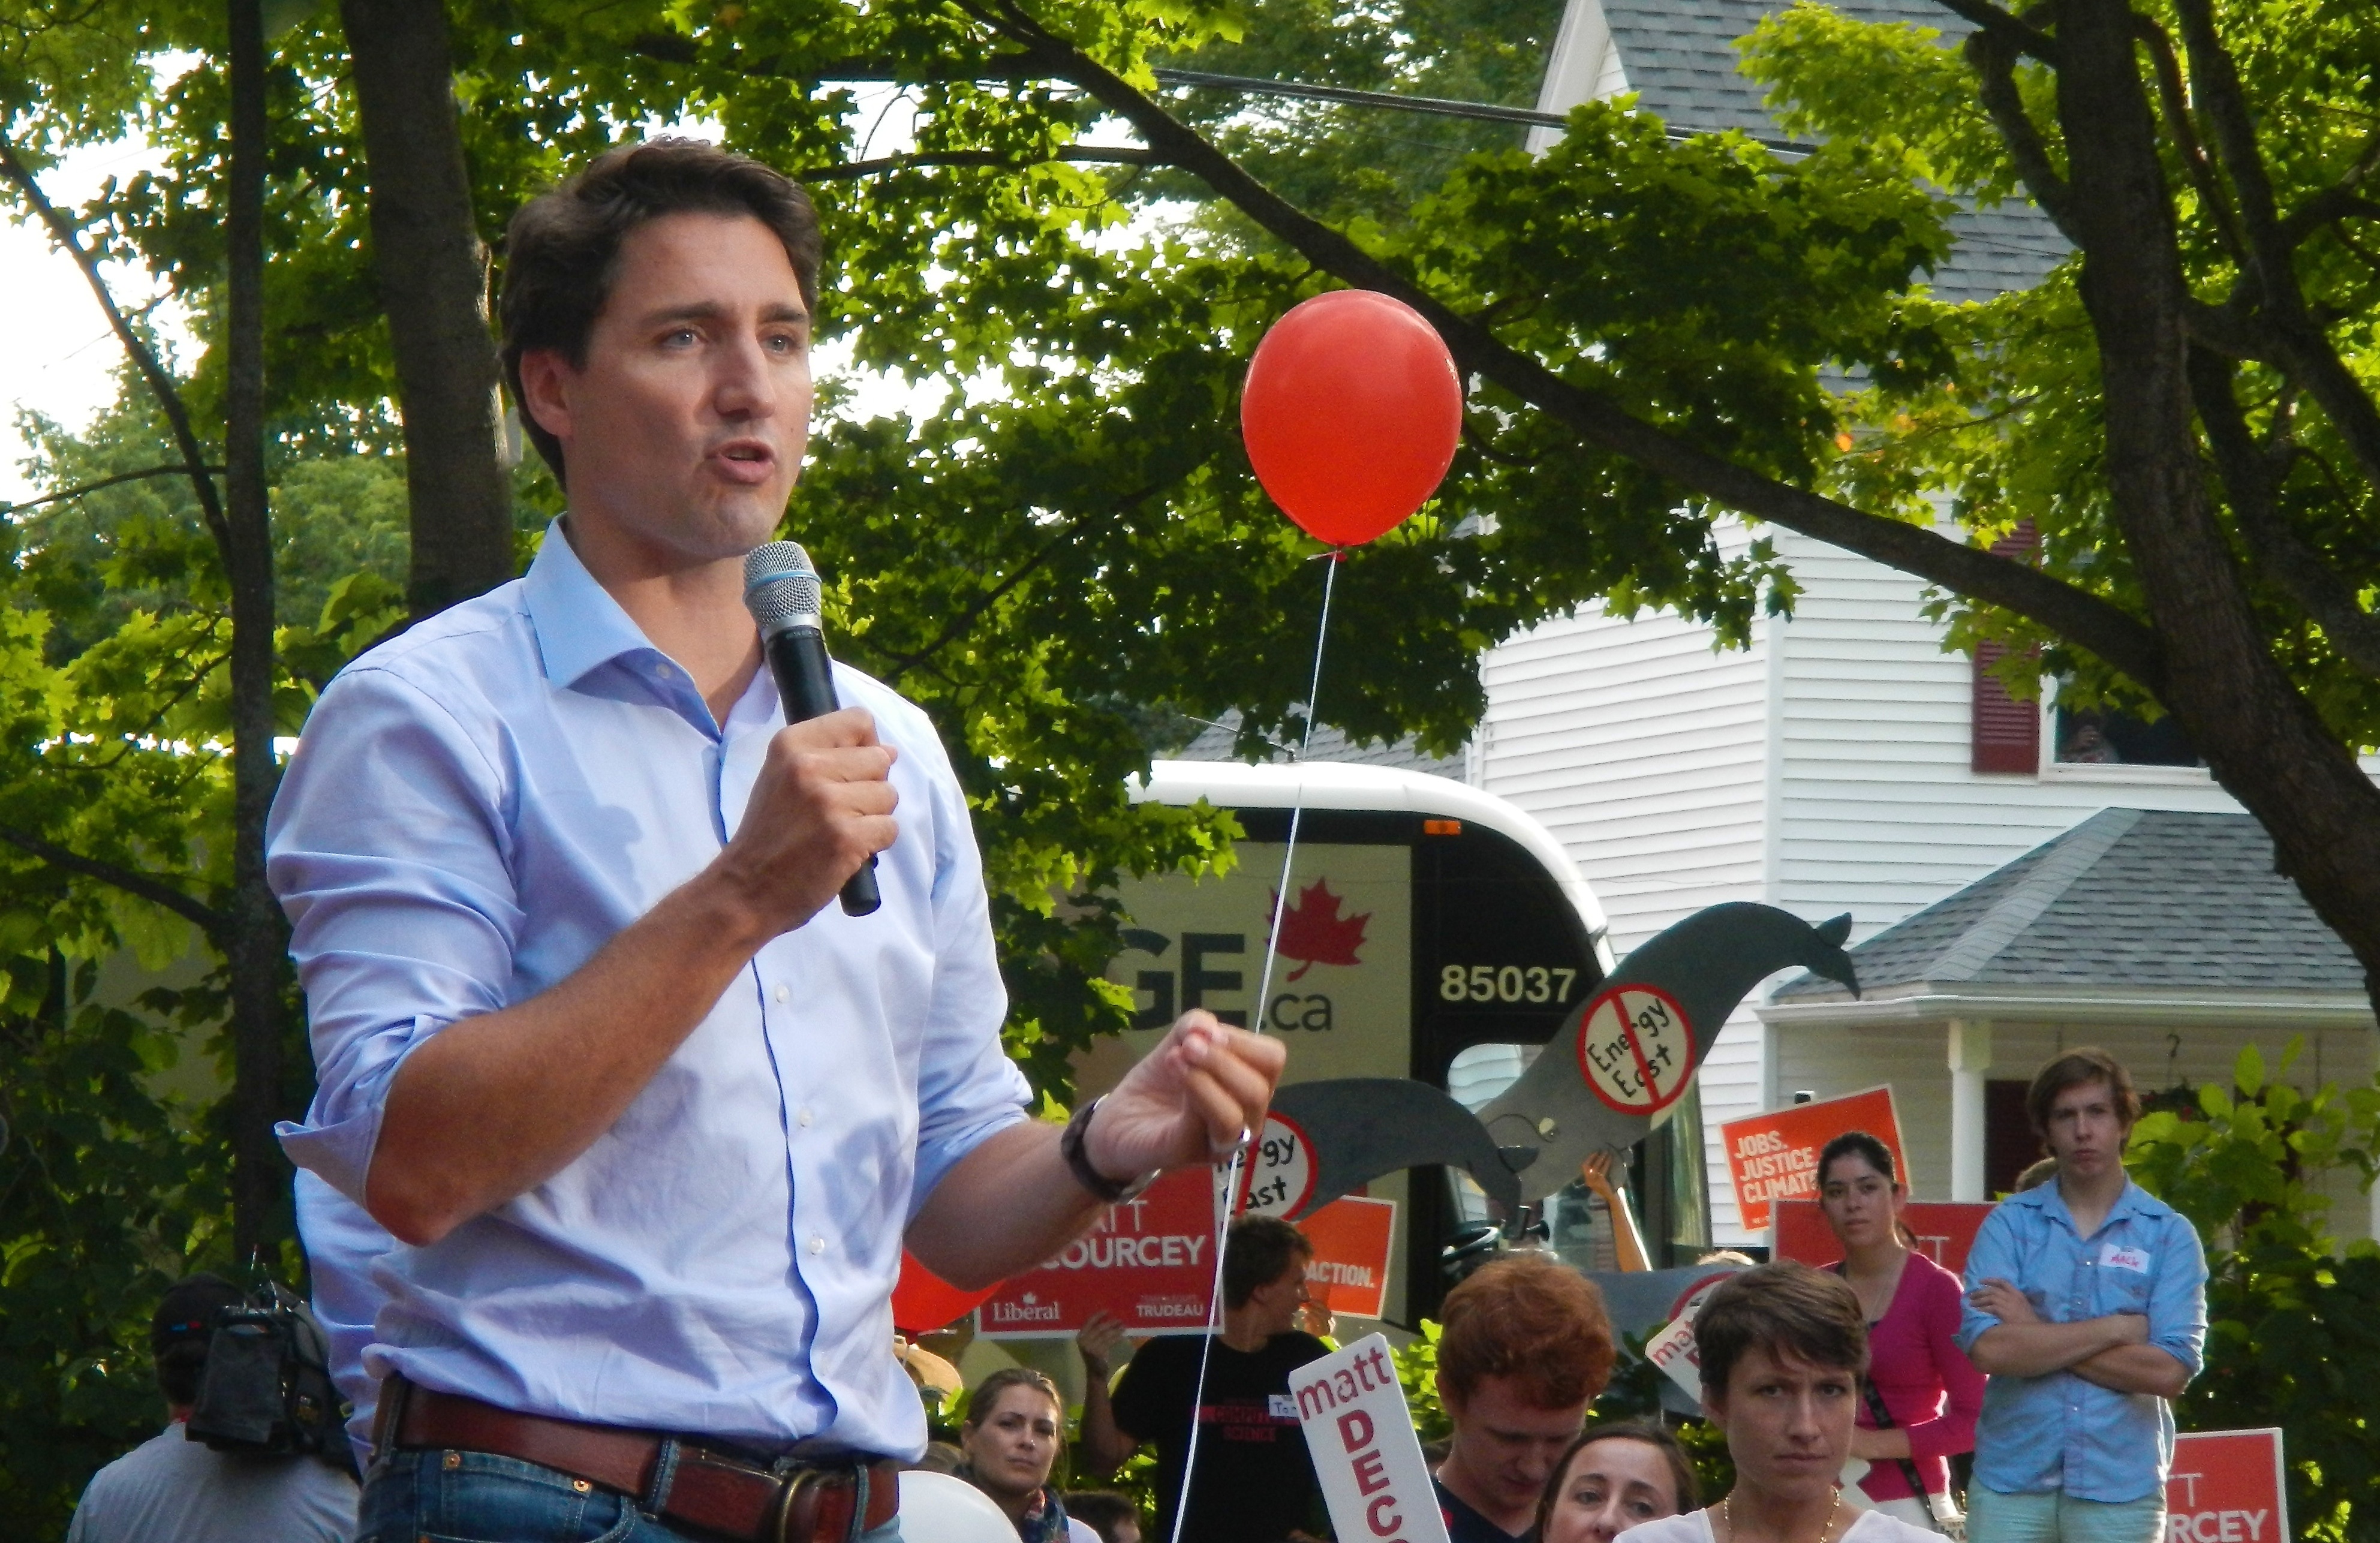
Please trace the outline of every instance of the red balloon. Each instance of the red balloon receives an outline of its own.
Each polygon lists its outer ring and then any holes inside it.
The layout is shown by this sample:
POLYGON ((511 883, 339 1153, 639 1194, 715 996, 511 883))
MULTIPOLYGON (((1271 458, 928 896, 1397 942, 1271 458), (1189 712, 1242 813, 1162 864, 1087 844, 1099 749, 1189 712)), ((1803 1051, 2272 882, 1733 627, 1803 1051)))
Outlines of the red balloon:
POLYGON ((1399 524, 1430 497, 1446 473, 1459 439, 1463 394, 1460 377, 1442 340, 1418 312, 1386 294, 1344 289, 1317 296, 1292 309, 1261 340, 1253 358, 1242 401, 1242 430, 1253 468, 1266 490, 1294 522, 1319 540, 1338 546, 1365 543, 1399 524))
POLYGON ((998 1289, 998 1283, 976 1292, 962 1291, 939 1278, 904 1249, 902 1268, 892 1299, 895 1329, 912 1336, 941 1330, 968 1313, 998 1289))

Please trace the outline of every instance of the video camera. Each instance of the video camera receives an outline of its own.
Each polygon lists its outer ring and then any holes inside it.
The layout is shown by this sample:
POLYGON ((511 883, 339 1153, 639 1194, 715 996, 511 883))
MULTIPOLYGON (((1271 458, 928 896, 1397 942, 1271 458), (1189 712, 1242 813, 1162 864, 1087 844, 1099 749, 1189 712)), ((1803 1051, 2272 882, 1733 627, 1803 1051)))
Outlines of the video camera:
POLYGON ((328 1454, 335 1463, 349 1459, 343 1427, 348 1411, 330 1376, 328 1338, 306 1304, 277 1283, 269 1282, 262 1291, 214 1312, 205 1367, 187 1428, 188 1437, 218 1451, 288 1456, 328 1454))

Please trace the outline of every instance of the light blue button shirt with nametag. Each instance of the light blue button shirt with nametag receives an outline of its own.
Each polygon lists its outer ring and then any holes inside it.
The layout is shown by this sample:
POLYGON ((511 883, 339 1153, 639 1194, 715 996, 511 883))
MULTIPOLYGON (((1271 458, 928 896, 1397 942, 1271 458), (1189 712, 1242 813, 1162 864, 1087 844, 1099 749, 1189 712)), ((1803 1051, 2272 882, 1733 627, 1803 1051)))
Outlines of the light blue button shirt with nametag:
MULTIPOLYGON (((2204 1253, 2194 1228, 2177 1212, 2130 1181, 2096 1233, 2083 1239, 2053 1181, 2002 1200, 1986 1218, 1968 1258, 1964 1281, 1969 1291, 1993 1277, 2016 1284, 2045 1322, 2075 1322, 2122 1312, 2145 1316, 2149 1343, 2171 1355, 2194 1378, 2201 1369, 2206 1328, 2204 1253)), ((2171 1465, 2175 1428, 2169 1403, 2150 1394, 2116 1392, 2063 1370, 2041 1378, 1990 1377, 1977 1429, 1973 1478, 2004 1495, 2060 1490, 2077 1499, 2113 1502, 2135 1501, 2158 1492, 2171 1465)), ((1967 1301, 1958 1339, 1963 1350, 2001 1321, 1967 1301)))
MULTIPOLYGON (((365 1368, 529 1413, 709 1436, 773 1452, 806 1439, 897 1457, 923 1450, 923 1408, 892 1355, 890 1306, 905 1223, 952 1166, 990 1135, 1024 1118, 1030 1090, 1000 1045, 1005 1004, 969 812, 947 758, 925 715, 881 685, 838 665, 836 686, 897 749, 900 838, 879 860, 882 909, 853 918, 834 905, 764 946, 608 1132, 551 1179, 427 1246, 391 1248, 350 1298, 377 1305, 365 1368)), ((739 821, 783 711, 765 669, 719 724, 686 674, 655 648, 577 559, 557 521, 527 577, 429 619, 353 663, 330 685, 306 727, 269 823, 269 877, 291 920, 320 1088, 305 1124, 281 1127, 290 1158, 359 1204, 390 1081, 407 1052, 455 1020, 514 1004, 555 984, 716 856, 739 821)))

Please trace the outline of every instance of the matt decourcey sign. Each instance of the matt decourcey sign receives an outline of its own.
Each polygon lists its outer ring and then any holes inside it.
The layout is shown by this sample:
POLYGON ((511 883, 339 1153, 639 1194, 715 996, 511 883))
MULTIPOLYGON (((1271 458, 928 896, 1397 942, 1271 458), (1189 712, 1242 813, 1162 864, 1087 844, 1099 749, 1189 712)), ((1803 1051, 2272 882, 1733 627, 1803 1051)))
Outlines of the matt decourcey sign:
POLYGON ((1448 1543, 1448 1534, 1385 1335, 1375 1333, 1291 1373, 1290 1390, 1337 1537, 1344 1543, 1448 1543))

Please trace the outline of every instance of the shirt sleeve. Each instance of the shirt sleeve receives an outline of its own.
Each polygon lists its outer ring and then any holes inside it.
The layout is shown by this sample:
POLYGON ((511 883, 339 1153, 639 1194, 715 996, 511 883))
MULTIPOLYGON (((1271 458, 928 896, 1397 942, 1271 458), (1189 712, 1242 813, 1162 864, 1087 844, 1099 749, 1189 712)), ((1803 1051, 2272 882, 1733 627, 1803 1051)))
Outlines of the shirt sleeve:
POLYGON ((1033 1097, 1029 1084, 1006 1052, 1001 1038, 1009 1001, 999 969, 981 863, 967 807, 946 754, 923 714, 905 703, 915 731, 904 736, 909 746, 929 758, 936 849, 932 901, 936 943, 935 973, 918 1071, 919 1114, 916 1170, 908 1211, 912 1221, 949 1171, 992 1134, 1025 1120, 1033 1097))
POLYGON ((2204 1287, 2207 1272, 2203 1247, 2193 1225, 2176 1213, 2167 1218, 2166 1241, 2160 1249, 2149 1299, 2149 1337, 2147 1343, 2173 1356, 2193 1379, 2204 1368, 2204 1345, 2207 1326, 2204 1287))
POLYGON ((1929 1277, 1921 1319, 1925 1341, 1946 1395, 1941 1414, 1905 1427, 1913 1459, 1943 1458, 1973 1450, 1976 1426, 1984 1400, 1985 1379, 1966 1355, 1958 1339, 1965 1310, 1959 1279, 1943 1272, 1929 1277))
POLYGON ((267 822, 268 878, 293 928, 291 950, 306 996, 318 1088, 306 1122, 278 1127, 287 1155, 360 1205, 390 1081, 410 1050, 453 1021, 504 1006, 521 919, 510 866, 503 786, 484 751, 446 707, 384 668, 349 671, 334 681, 310 718, 267 822))
POLYGON ((1975 1307, 1969 1294, 1985 1280, 1997 1277, 2021 1285, 2014 1213, 2004 1201, 1985 1218, 1968 1257, 1961 1299, 1961 1321, 1955 1337, 1958 1349, 1970 1355, 1976 1340, 1987 1330, 2000 1326, 2000 1319, 1975 1307))

